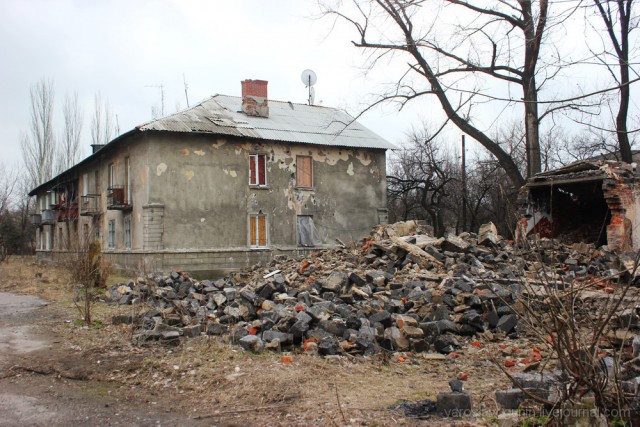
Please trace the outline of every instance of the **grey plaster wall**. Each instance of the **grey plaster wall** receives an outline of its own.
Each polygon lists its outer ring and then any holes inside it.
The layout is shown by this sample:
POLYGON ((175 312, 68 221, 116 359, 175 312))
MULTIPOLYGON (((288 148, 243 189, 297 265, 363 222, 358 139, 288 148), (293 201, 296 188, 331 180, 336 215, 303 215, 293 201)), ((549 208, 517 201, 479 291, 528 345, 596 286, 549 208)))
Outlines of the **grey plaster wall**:
POLYGON ((336 239, 354 240, 366 235, 379 220, 378 209, 386 209, 385 153, 381 150, 353 150, 340 148, 238 141, 194 135, 156 134, 149 146, 149 203, 164 205, 163 219, 164 223, 163 245, 164 249, 225 248, 247 248, 249 244, 248 218, 250 214, 265 213, 268 219, 269 248, 282 248, 296 246, 296 215, 311 215, 324 244, 334 244, 336 239), (267 154, 267 185, 263 189, 249 186, 249 154, 267 154), (314 185, 312 189, 296 189, 296 159, 298 155, 312 156, 314 185))

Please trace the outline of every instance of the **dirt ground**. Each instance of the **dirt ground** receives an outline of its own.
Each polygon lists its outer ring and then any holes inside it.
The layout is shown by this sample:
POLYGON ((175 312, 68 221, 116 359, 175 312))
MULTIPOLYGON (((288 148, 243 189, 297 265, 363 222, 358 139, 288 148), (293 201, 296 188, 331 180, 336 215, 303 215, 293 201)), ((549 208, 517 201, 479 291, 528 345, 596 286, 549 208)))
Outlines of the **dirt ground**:
MULTIPOLYGON (((508 386, 508 380, 488 355, 527 353, 527 343, 514 341, 500 347, 469 342, 453 357, 431 354, 390 354, 374 358, 331 357, 275 353, 249 354, 219 338, 205 336, 189 340, 175 348, 142 348, 131 345, 132 330, 126 325, 112 326, 110 319, 115 314, 128 314, 132 307, 114 307, 98 302, 94 307, 95 321, 92 327, 82 326, 67 279, 61 269, 35 265, 33 258, 12 257, 0 267, 0 425, 83 425, 242 426, 333 425, 337 426, 436 425, 494 425, 514 422, 517 414, 499 415, 493 398, 495 390, 508 386), (431 418, 425 419, 407 418, 401 411, 390 409, 395 404, 436 398, 437 393, 449 390, 448 381, 460 375, 467 378, 465 388, 472 396, 474 414, 460 419, 431 418)), ((127 278, 112 277, 110 283, 127 278)))

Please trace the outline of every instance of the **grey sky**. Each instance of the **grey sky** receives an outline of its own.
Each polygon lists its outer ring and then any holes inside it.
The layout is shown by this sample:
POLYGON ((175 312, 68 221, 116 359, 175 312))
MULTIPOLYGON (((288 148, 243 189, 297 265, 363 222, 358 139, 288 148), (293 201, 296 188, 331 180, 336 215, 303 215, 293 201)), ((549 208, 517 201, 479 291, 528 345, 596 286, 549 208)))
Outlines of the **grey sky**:
MULTIPOLYGON (((95 93, 99 92, 117 116, 121 133, 151 119, 151 108, 160 104, 159 84, 165 87, 165 115, 186 107, 183 80, 185 75, 191 105, 215 94, 239 95, 241 79, 264 79, 269 81, 269 98, 278 100, 306 103, 307 93, 300 79, 301 72, 310 67, 317 73, 316 102, 357 114, 386 83, 393 82, 406 62, 400 57, 383 61, 373 71, 363 72, 366 55, 350 43, 357 35, 344 24, 333 27, 330 19, 311 19, 318 12, 315 0, 249 0, 227 1, 201 0, 103 0, 0 0, 0 144, 3 154, 0 160, 5 166, 16 167, 20 161, 19 139, 29 122, 29 87, 42 79, 52 79, 56 90, 56 116, 60 122, 64 95, 77 92, 84 112, 83 144, 85 155, 89 154, 90 126, 95 93)), ((439 126, 442 113, 435 100, 425 98, 409 105, 400 113, 388 105, 368 111, 359 121, 396 145, 404 140, 406 132, 427 119, 439 126)), ((555 99, 612 86, 611 78, 602 67, 566 69, 545 84, 540 99, 555 99)), ((547 36, 548 49, 545 54, 551 60, 556 53, 567 62, 586 55, 585 37, 593 37, 580 12, 547 36)), ((471 117, 478 126, 489 132, 500 123, 495 121, 496 113, 503 122, 509 115, 521 118, 520 106, 513 104, 485 104, 486 98, 478 97, 471 117)), ((477 81, 489 94, 516 99, 521 98, 521 88, 491 87, 486 81, 477 81)), ((459 16, 443 11, 423 15, 441 25, 454 25, 459 16)), ((544 126, 553 126, 563 119, 546 117, 544 126)), ((610 127, 611 112, 602 110, 605 126, 610 127)), ((453 142, 458 140, 460 131, 454 130, 447 135, 453 142)), ((633 102, 631 116, 638 117, 638 105, 633 102)), ((635 48, 639 44, 634 36, 632 43, 635 48)))
MULTIPOLYGON (((300 78, 301 71, 312 68, 318 76, 316 102, 357 112, 367 94, 374 90, 375 83, 364 78, 358 66, 363 63, 359 52, 349 44, 352 35, 331 29, 330 21, 309 19, 317 11, 313 1, 291 0, 266 1, 262 0, 225 1, 183 0, 170 1, 2 0, 0 4, 0 57, 3 65, 0 69, 0 147, 4 154, 1 160, 6 165, 16 165, 20 160, 19 138, 29 121, 29 87, 42 78, 53 79, 56 92, 56 116, 60 118, 65 94, 77 92, 84 112, 83 144, 85 155, 89 153, 90 131, 94 94, 99 91, 117 117, 122 133, 151 119, 151 107, 160 105, 160 89, 148 86, 164 85, 166 115, 186 106, 183 81, 185 75, 191 105, 216 93, 240 95, 240 81, 247 78, 269 80, 269 98, 305 103, 307 94, 300 78)), ((409 123, 387 108, 367 114, 361 122, 392 142, 398 142, 409 123)))

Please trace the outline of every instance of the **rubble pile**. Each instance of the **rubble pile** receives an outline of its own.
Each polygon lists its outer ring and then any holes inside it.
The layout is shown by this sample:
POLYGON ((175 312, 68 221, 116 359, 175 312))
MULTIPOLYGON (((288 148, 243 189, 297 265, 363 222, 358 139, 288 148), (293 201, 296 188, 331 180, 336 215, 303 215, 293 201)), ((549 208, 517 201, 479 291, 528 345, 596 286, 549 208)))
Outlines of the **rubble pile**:
POLYGON ((220 279, 196 281, 179 271, 166 275, 154 275, 114 286, 103 296, 108 302, 121 304, 144 303, 151 308, 136 315, 114 317, 114 323, 135 323, 140 327, 135 339, 142 344, 157 341, 176 345, 181 338, 202 335, 229 335, 232 341, 251 351, 302 349, 323 355, 348 354, 374 355, 382 350, 452 353, 469 337, 515 337, 518 333, 516 294, 524 281, 534 285, 544 279, 561 285, 570 282, 608 286, 608 278, 617 277, 623 268, 618 258, 607 250, 584 244, 564 245, 554 240, 540 239, 535 247, 524 248, 499 237, 492 223, 482 226, 479 234, 465 233, 438 238, 427 235, 417 222, 407 222, 377 228, 355 247, 321 251, 296 259, 279 256, 266 266, 256 266, 220 279))

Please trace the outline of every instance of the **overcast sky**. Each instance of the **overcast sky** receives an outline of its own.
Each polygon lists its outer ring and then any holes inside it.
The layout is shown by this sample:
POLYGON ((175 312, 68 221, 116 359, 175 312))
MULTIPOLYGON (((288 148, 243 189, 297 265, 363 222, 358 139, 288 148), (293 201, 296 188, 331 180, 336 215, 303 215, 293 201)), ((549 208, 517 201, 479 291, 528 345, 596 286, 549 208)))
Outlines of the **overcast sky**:
MULTIPOLYGON (((366 74, 362 67, 366 62, 364 53, 350 43, 357 35, 346 25, 333 26, 330 19, 317 19, 316 0, 252 0, 224 1, 202 0, 103 0, 0 0, 0 144, 3 154, 0 160, 6 167, 16 167, 21 159, 19 141, 29 124, 29 88, 42 79, 52 79, 55 89, 55 107, 59 133, 62 107, 65 96, 77 92, 84 114, 83 141, 84 155, 89 154, 91 116, 94 110, 94 95, 99 92, 117 118, 120 130, 124 132, 150 120, 152 107, 160 107, 160 85, 164 86, 166 115, 186 106, 183 78, 187 81, 189 102, 193 105, 215 94, 240 95, 240 81, 244 79, 269 80, 269 98, 277 100, 305 103, 308 95, 300 79, 303 70, 312 69, 317 73, 316 104, 344 109, 353 114, 358 114, 386 82, 394 81, 391 64, 405 65, 405 61, 397 57, 366 74)), ((440 125, 441 109, 433 100, 425 99, 411 104, 400 113, 388 105, 365 113, 359 121, 395 145, 401 143, 410 129, 427 120, 440 125)), ((600 69, 597 73, 589 72, 548 83, 541 99, 576 95, 576 88, 586 91, 611 86, 608 76, 600 69)), ((581 15, 575 14, 575 21, 566 23, 547 40, 565 61, 578 56, 586 38, 581 15)), ((453 16, 446 10, 426 15, 439 22, 453 16)), ((491 94, 519 98, 518 92, 495 92, 491 94)), ((454 130, 448 136, 457 144, 460 131, 454 130)), ((495 124, 491 119, 483 124, 490 131, 495 124)), ((488 108, 493 113, 504 108, 500 105, 488 108)), ((637 116, 638 105, 632 104, 632 115, 637 116)), ((482 122, 482 116, 474 112, 473 120, 482 122)))
MULTIPOLYGON (((360 67, 363 62, 360 51, 350 45, 352 35, 339 28, 331 31, 331 21, 312 19, 318 13, 314 1, 296 0, 246 0, 240 1, 180 0, 172 1, 0 0, 0 93, 0 146, 4 165, 15 165, 21 160, 19 141, 29 122, 29 87, 43 78, 53 80, 55 91, 55 109, 59 120, 65 95, 77 92, 84 112, 83 142, 85 155, 89 154, 91 118, 95 93, 99 92, 117 116, 121 132, 125 132, 151 119, 151 107, 161 105, 159 84, 164 86, 166 115, 186 106, 183 77, 188 85, 188 97, 191 105, 215 94, 240 95, 240 81, 244 79, 263 79, 269 81, 269 98, 304 103, 308 94, 299 77, 304 69, 310 68, 317 73, 316 102, 358 113, 367 95, 375 90, 375 82, 365 78, 360 67)), ((366 114, 361 122, 393 143, 401 141, 415 111, 397 115, 391 107, 366 114)))

